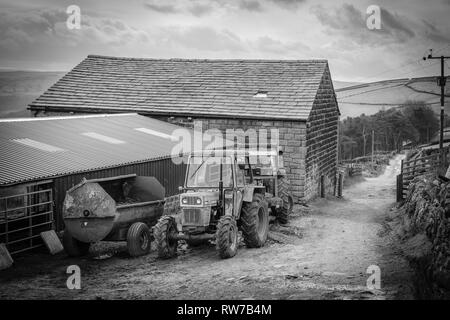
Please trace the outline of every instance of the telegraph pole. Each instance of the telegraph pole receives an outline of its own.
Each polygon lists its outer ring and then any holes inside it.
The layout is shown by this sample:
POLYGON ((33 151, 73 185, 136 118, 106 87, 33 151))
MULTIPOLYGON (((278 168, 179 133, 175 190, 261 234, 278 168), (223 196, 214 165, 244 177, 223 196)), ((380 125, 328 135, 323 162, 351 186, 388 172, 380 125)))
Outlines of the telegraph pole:
POLYGON ((441 76, 437 78, 437 83, 441 88, 441 97, 440 102, 441 106, 440 113, 440 133, 439 146, 441 158, 441 164, 444 164, 443 144, 444 136, 444 106, 445 92, 446 78, 444 74, 444 65, 445 59, 450 59, 450 57, 447 56, 433 57, 432 53, 432 49, 430 49, 430 53, 427 57, 423 57, 424 60, 431 59, 440 59, 441 69, 441 76))
POLYGON ((374 164, 374 130, 372 130, 372 148, 371 156, 372 168, 374 164))

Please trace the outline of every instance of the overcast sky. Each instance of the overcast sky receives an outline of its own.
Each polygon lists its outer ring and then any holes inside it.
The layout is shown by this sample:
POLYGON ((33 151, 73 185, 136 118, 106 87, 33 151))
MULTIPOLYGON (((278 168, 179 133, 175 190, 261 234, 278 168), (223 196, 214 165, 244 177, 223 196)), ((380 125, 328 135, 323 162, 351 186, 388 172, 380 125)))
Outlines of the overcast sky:
MULTIPOLYGON (((371 81, 392 78, 435 75, 439 69, 437 61, 421 61, 428 48, 441 49, 438 53, 450 55, 450 0, 374 0, 368 1, 344 0, 263 0, 132 0, 122 1, 100 0, 96 1, 34 0, 0 0, 0 69, 40 70, 69 70, 89 54, 138 57, 173 58, 245 58, 268 59, 302 59, 323 58, 328 59, 334 80, 357 81, 371 81), (381 9, 381 30, 369 30, 366 25, 368 5, 378 5, 381 9), (78 5, 81 10, 81 29, 69 30, 66 25, 68 5, 78 5)), ((446 71, 450 73, 449 60, 446 71)))

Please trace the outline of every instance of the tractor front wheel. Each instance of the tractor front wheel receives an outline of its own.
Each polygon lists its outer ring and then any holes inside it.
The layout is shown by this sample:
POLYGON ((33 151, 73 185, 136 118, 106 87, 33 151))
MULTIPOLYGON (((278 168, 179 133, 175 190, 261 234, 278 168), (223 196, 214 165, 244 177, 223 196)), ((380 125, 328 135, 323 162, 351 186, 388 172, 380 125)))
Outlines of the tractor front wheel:
POLYGON ((263 247, 267 239, 269 226, 269 214, 267 202, 262 194, 254 194, 252 203, 244 203, 242 209, 240 220, 241 229, 243 234, 244 241, 249 248, 263 247))
POLYGON ((178 241, 175 237, 178 233, 175 220, 172 216, 162 216, 157 223, 154 228, 154 235, 158 256, 160 258, 166 259, 171 258, 175 256, 177 251, 178 241))
POLYGON ((139 222, 135 222, 137 223, 132 224, 127 233, 127 246, 130 256, 135 257, 144 255, 150 252, 151 246, 151 235, 150 231, 148 227, 145 223, 139 222))
POLYGON ((222 216, 219 221, 217 226, 216 237, 216 246, 220 257, 224 259, 232 257, 236 255, 238 247, 238 230, 237 226, 236 221, 232 216, 222 216))

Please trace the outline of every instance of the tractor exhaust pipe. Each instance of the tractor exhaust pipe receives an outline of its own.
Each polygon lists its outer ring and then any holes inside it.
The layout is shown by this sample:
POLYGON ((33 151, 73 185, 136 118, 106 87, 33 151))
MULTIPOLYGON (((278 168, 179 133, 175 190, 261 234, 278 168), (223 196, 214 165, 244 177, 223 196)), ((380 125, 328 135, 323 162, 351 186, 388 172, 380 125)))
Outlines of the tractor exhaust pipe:
POLYGON ((219 190, 218 209, 219 217, 223 215, 224 213, 224 199, 223 180, 223 170, 222 159, 220 159, 220 173, 219 186, 219 190))

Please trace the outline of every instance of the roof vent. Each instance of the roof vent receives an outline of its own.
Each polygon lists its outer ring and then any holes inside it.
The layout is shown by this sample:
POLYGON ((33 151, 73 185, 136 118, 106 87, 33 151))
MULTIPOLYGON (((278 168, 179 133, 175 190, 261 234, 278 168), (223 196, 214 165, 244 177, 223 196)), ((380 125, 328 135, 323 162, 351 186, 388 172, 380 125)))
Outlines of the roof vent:
POLYGON ((260 91, 262 90, 259 91, 252 97, 257 98, 267 98, 268 91, 260 91))

